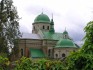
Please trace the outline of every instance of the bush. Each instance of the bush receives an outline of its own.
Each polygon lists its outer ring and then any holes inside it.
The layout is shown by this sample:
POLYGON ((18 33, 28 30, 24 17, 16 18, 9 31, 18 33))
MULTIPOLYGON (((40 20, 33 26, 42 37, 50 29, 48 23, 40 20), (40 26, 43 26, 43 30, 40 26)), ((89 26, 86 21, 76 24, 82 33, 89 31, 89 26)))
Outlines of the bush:
POLYGON ((76 53, 72 53, 69 57, 67 57, 66 61, 67 59, 67 70, 93 70, 93 55, 88 54, 84 54, 80 52, 74 52, 76 53))
POLYGON ((7 58, 0 56, 0 70, 9 70, 9 66, 10 62, 9 62, 8 58, 7 58))
POLYGON ((16 61, 16 66, 14 70, 32 70, 32 62, 30 58, 22 57, 20 60, 16 61))
POLYGON ((36 59, 34 60, 33 58, 33 62, 30 58, 22 57, 20 60, 16 61, 16 66, 14 70, 64 70, 64 66, 63 68, 62 63, 61 61, 56 61, 44 59, 36 59))

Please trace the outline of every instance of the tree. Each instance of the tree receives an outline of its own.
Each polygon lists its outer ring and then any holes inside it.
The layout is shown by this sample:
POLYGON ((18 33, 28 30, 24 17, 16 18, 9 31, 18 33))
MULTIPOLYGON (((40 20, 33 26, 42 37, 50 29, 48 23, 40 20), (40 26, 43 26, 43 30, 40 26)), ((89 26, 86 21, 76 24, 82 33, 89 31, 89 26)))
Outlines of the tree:
POLYGON ((20 39, 21 34, 19 28, 19 21, 18 23, 19 19, 19 16, 17 14, 16 7, 14 7, 13 2, 12 0, 1 0, 0 5, 0 53, 2 53, 2 52, 7 54, 8 55, 9 53, 9 49, 11 49, 13 53, 14 50, 17 50, 17 45, 19 37, 20 39))
POLYGON ((84 29, 86 33, 86 34, 84 38, 85 43, 84 44, 81 50, 82 53, 91 54, 92 56, 93 52, 93 21, 90 21, 84 29))
POLYGON ((84 29, 84 30, 86 33, 85 37, 84 38, 84 42, 85 40, 84 44, 80 50, 76 52, 74 52, 68 57, 67 57, 66 61, 67 59, 67 65, 68 63, 67 69, 70 70, 93 70, 93 21, 90 21, 84 29))
POLYGON ((0 70, 11 70, 9 68, 11 67, 9 67, 10 63, 9 59, 4 57, 0 56, 0 70))

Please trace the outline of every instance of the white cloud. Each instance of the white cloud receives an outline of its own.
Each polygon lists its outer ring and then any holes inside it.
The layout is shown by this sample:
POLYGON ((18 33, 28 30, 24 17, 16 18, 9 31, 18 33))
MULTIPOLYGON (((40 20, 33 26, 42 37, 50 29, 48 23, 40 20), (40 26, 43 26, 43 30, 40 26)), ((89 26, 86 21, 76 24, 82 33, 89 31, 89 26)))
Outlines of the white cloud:
POLYGON ((21 30, 22 30, 26 32, 31 32, 32 28, 32 24, 36 16, 40 14, 42 12, 42 8, 43 8, 43 12, 49 16, 51 19, 51 13, 55 14, 54 15, 54 19, 56 32, 63 32, 65 29, 66 26, 67 30, 71 36, 71 37, 75 39, 76 37, 77 39, 77 34, 79 36, 80 35, 81 35, 80 39, 77 40, 81 40, 81 37, 82 39, 84 35, 83 28, 87 25, 85 24, 93 19, 92 15, 93 16, 92 10, 93 8, 93 0, 12 0, 14 1, 14 5, 17 6, 18 13, 20 17, 22 17, 21 21, 20 19, 20 24, 21 30), (74 33, 78 33, 76 34, 74 33))

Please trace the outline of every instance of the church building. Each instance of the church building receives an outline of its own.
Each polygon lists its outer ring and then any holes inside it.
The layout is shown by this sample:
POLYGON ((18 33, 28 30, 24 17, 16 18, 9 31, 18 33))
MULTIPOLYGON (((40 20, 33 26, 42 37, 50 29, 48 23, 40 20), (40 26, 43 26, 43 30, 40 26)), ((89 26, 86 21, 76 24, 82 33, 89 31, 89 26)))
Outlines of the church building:
POLYGON ((20 37, 19 46, 19 57, 26 56, 26 57, 35 58, 49 58, 58 59, 62 59, 68 56, 71 51, 75 51, 74 52, 78 50, 79 48, 79 46, 75 43, 73 41, 69 36, 68 32, 66 31, 68 30, 63 30, 65 31, 61 33, 55 32, 54 25, 53 17, 50 21, 50 19, 46 14, 42 13, 37 16, 32 24, 32 33, 23 33, 21 39, 20 37))

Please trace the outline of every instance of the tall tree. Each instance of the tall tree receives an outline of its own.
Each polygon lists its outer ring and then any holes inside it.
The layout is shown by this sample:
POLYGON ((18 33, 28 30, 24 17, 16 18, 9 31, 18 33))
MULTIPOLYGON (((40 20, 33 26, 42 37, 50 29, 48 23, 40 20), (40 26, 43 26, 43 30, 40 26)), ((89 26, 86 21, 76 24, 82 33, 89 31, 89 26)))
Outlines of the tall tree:
POLYGON ((84 38, 85 43, 84 44, 81 50, 81 52, 88 54, 93 54, 93 21, 90 21, 84 29, 86 33, 86 34, 84 38))
POLYGON ((18 23, 19 19, 19 16, 17 14, 16 8, 13 4, 13 1, 11 0, 1 0, 0 5, 0 53, 3 53, 1 52, 9 54, 7 53, 9 53, 9 49, 11 49, 13 53, 14 50, 17 50, 17 42, 19 41, 17 41, 21 35, 20 33, 19 26, 19 21, 18 23))
POLYGON ((84 38, 84 44, 80 50, 76 52, 74 52, 68 57, 67 58, 67 65, 68 63, 67 69, 70 70, 93 70, 93 21, 90 21, 84 29, 84 30, 86 33, 85 37, 84 38))

